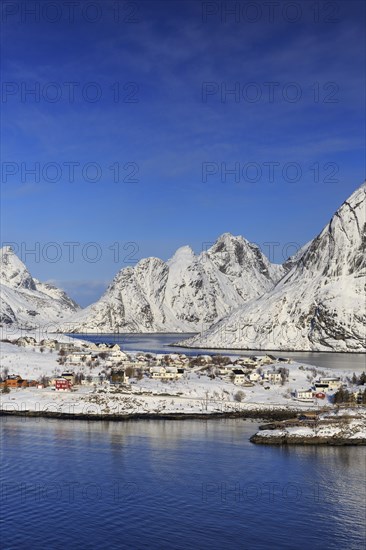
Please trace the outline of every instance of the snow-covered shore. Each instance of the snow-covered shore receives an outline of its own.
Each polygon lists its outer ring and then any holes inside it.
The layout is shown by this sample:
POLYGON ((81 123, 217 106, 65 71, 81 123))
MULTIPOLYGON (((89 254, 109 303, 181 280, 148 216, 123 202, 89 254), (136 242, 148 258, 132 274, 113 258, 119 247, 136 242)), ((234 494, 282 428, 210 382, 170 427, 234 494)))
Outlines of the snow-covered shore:
POLYGON ((285 405, 265 403, 238 403, 234 401, 223 401, 206 398, 173 395, 165 394, 133 394, 121 392, 105 391, 99 391, 95 392, 84 389, 77 392, 64 393, 47 390, 37 390, 29 388, 24 390, 17 390, 10 396, 2 399, 0 414, 12 414, 25 416, 56 417, 62 418, 73 417, 81 419, 94 420, 153 417, 161 418, 176 417, 238 416, 274 419, 293 417, 301 409, 298 405, 290 407, 285 405))
POLYGON ((250 438, 253 443, 275 445, 290 445, 294 444, 307 445, 321 444, 332 445, 366 445, 366 407, 361 407, 354 410, 346 410, 323 414, 313 420, 303 421, 299 421, 292 425, 288 424, 284 421, 282 426, 276 426, 273 430, 273 426, 268 426, 268 430, 263 428, 250 438))
MULTIPOLYGON (((293 399, 295 390, 308 387, 315 375, 314 368, 293 362, 288 364, 289 376, 284 384, 254 383, 248 386, 234 384, 229 376, 213 376, 200 368, 187 368, 183 377, 175 380, 159 380, 147 375, 130 380, 127 385, 99 384, 74 385, 73 390, 69 392, 60 392, 50 387, 39 388, 33 387, 11 389, 10 393, 2 394, 0 411, 6 414, 30 414, 44 416, 99 418, 120 418, 133 416, 202 415, 230 415, 253 416, 260 418, 288 418, 303 410, 316 409, 333 406, 325 399, 303 402, 293 399)), ((54 350, 37 346, 22 347, 9 342, 1 342, 1 369, 20 376, 25 379, 39 380, 43 377, 59 377, 66 367, 60 364, 60 355, 54 350)), ((86 377, 98 377, 102 367, 94 367, 81 362, 77 368, 86 377)), ((349 373, 333 371, 329 372, 318 370, 317 374, 345 377, 349 373)))

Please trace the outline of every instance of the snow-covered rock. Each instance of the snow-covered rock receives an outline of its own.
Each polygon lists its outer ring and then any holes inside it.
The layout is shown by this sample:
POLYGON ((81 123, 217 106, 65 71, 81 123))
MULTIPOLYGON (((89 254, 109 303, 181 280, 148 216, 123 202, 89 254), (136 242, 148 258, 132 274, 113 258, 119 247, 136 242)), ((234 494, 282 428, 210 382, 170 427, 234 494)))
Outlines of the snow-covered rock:
POLYGON ((185 341, 184 345, 192 347, 228 348, 237 349, 290 350, 364 352, 366 351, 366 205, 366 182, 336 211, 329 223, 315 239, 303 247, 296 256, 284 264, 287 272, 273 289, 243 306, 200 335, 185 341))
POLYGON ((49 284, 41 282, 33 278, 26 267, 9 246, 0 249, 0 271, 1 275, 0 294, 0 326, 15 326, 29 329, 33 329, 53 322, 57 322, 64 318, 68 317, 74 312, 80 309, 78 305, 67 296, 65 292, 49 284))
POLYGON ((251 299, 259 297, 273 286, 285 272, 281 266, 271 264, 256 245, 250 243, 242 237, 236 237, 226 233, 208 250, 196 256, 189 246, 180 247, 168 262, 155 258, 142 259, 136 266, 122 269, 116 276, 106 292, 99 301, 71 317, 66 324, 61 324, 61 330, 71 332, 193 332, 208 327, 251 299))
POLYGON ((34 280, 26 267, 13 251, 11 247, 7 246, 0 249, 0 271, 1 283, 13 288, 36 290, 36 284, 34 280))

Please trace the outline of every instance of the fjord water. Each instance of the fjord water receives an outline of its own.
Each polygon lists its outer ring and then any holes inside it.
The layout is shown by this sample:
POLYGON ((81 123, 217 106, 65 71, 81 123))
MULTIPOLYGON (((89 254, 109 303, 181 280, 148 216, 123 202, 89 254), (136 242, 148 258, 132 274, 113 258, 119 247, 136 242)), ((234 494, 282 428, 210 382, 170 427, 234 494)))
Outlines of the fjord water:
POLYGON ((2 417, 1 549, 170 549, 217 549, 238 548, 255 550, 354 549, 365 548, 365 450, 361 447, 270 447, 253 445, 247 440, 258 427, 255 421, 236 419, 170 421, 158 420, 119 422, 91 422, 2 417))
MULTIPOLYGON (((238 350, 218 350, 201 348, 197 349, 172 346, 174 342, 181 341, 194 335, 190 333, 183 334, 181 333, 149 334, 117 333, 115 334, 73 334, 69 336, 94 342, 113 343, 119 344, 124 351, 141 351, 155 353, 184 353, 188 355, 194 355, 210 353, 211 354, 219 353, 225 355, 229 354, 247 356, 265 354, 265 351, 251 350, 240 351, 238 350)), ((318 366, 327 369, 335 369, 348 370, 352 372, 360 372, 366 369, 366 354, 358 353, 338 353, 316 352, 296 352, 274 351, 269 353, 279 356, 288 357, 295 361, 306 364, 318 366)))

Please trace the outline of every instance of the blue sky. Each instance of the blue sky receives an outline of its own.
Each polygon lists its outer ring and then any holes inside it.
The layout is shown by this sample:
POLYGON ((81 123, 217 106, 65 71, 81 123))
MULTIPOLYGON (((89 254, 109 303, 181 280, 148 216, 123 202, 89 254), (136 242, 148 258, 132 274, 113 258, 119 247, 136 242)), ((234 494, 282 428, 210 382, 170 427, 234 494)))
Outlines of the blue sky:
POLYGON ((183 1, 167 2, 94 2, 98 11, 88 2, 77 2, 72 22, 64 2, 51 2, 59 8, 44 8, 50 2, 4 3, 2 7, 3 30, 2 47, 2 245, 11 241, 35 277, 56 282, 84 306, 97 298, 118 270, 150 254, 167 260, 179 246, 190 244, 197 253, 224 232, 242 235, 260 245, 264 252, 275 251, 273 260, 281 262, 285 255, 317 235, 334 211, 364 179, 364 81, 365 9, 362 2, 319 2, 319 13, 314 12, 315 3, 303 0, 287 11, 283 1, 271 17, 265 2, 229 2, 226 6, 239 5, 236 15, 225 15, 225 2, 183 1), (45 9, 34 16, 24 9, 36 3, 45 9), (32 87, 40 92, 26 94, 32 87), (119 21, 114 10, 119 6, 119 21))

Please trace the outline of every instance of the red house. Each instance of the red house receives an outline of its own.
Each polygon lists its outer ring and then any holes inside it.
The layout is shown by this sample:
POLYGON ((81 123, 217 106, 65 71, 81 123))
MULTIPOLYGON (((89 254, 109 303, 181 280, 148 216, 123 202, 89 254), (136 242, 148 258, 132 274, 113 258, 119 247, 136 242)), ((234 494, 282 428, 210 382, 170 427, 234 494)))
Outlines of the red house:
POLYGON ((55 380, 55 387, 56 391, 71 391, 72 385, 70 381, 64 378, 59 378, 55 380))
POLYGON ((326 396, 327 395, 323 392, 317 392, 315 395, 316 398, 320 399, 324 399, 326 396))

